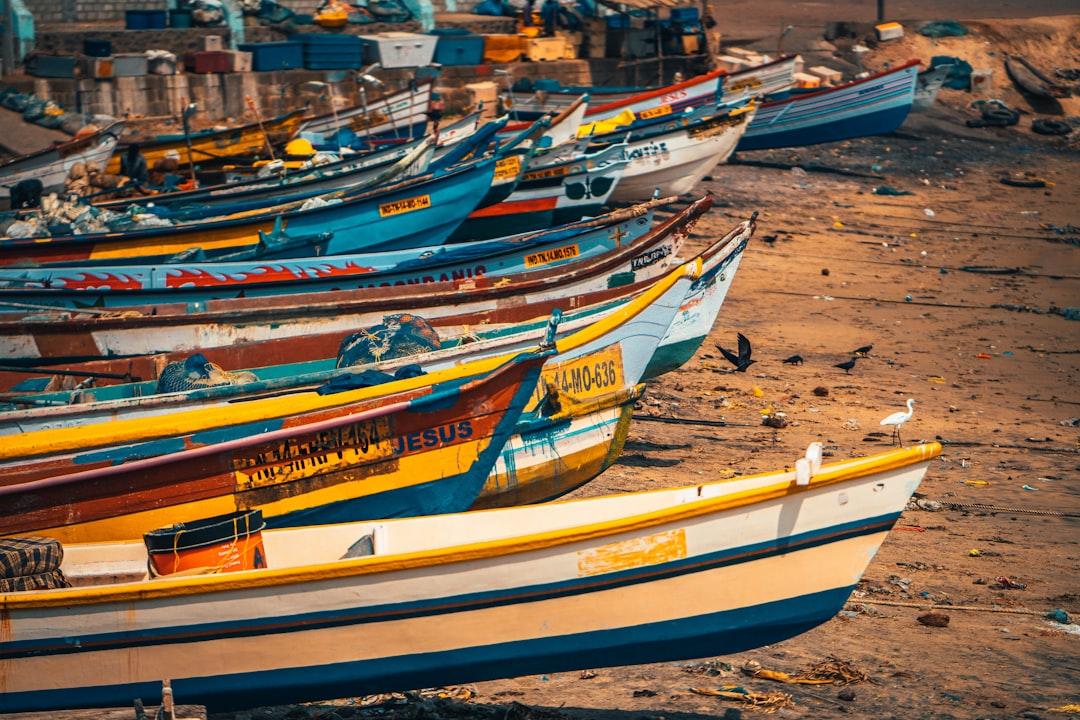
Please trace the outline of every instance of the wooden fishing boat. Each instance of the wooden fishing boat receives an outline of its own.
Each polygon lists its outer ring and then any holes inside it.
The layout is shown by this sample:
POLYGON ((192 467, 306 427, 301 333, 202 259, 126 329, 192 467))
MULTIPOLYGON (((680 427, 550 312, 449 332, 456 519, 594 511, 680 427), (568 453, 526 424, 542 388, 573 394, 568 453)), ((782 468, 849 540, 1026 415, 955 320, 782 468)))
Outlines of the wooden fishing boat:
POLYGON ((1006 54, 1005 59, 1006 72, 1015 85, 1024 93, 1033 98, 1044 100, 1066 98, 1072 96, 1072 91, 1069 86, 1053 80, 1022 56, 1013 54, 1006 54))
POLYGON ((168 262, 187 258, 222 259, 303 257, 440 245, 482 198, 492 182, 496 158, 483 157, 354 194, 345 194, 335 203, 300 203, 173 226, 43 238, 8 238, 0 240, 0 266, 19 264, 108 264, 123 259, 138 259, 143 262, 168 262))
POLYGON ((841 609, 942 447, 933 443, 820 465, 820 445, 815 445, 789 469, 685 487, 469 513, 261 532, 265 569, 144 580, 149 556, 144 542, 66 545, 60 569, 73 587, 2 594, 6 638, 0 650, 6 674, 0 712, 41 712, 88 706, 130 706, 132 697, 157 704, 167 677, 176 703, 202 704, 213 712, 537 674, 730 654, 782 641, 827 621, 841 609))
MULTIPOLYGON (((589 109, 585 113, 585 122, 596 122, 630 111, 644 118, 662 114, 678 113, 721 100, 721 84, 725 75, 725 71, 717 70, 671 85, 653 89, 635 89, 599 100, 602 96, 602 89, 590 89, 589 109)), ((516 95, 511 92, 508 98, 509 111, 520 120, 534 119, 546 113, 558 113, 565 109, 574 99, 566 99, 564 104, 560 103, 548 104, 551 97, 547 92, 540 92, 531 97, 516 95)), ((572 94, 576 97, 583 89, 575 88, 572 94)))
MULTIPOLYGON (((579 155, 560 163, 556 162, 539 167, 525 167, 516 188, 501 202, 476 208, 451 235, 450 242, 496 238, 513 231, 526 231, 575 222, 585 217, 598 215, 612 197, 627 167, 626 141, 587 156, 579 155)), ((652 193, 640 201, 654 197, 652 193)))
MULTIPOLYGON (((545 374, 545 380, 564 378, 554 396, 549 381, 544 402, 521 415, 472 508, 499 507, 554 499, 592 480, 618 458, 627 434, 635 401, 640 397, 644 386, 632 387, 631 382, 672 370, 691 356, 710 329, 753 228, 751 222, 711 246, 692 262, 701 262, 701 275, 689 286, 665 332, 656 345, 641 377, 627 375, 620 358, 621 384, 602 383, 597 391, 582 386, 587 373, 581 373, 575 388, 575 370, 561 363, 545 374), (698 336, 693 348, 685 338, 694 327, 698 336)), ((21 432, 112 421, 124 417, 144 418, 181 408, 204 407, 324 384, 345 373, 368 369, 391 372, 407 363, 418 363, 430 371, 499 353, 537 345, 551 329, 539 322, 527 324, 515 333, 481 333, 468 344, 456 345, 441 337, 443 349, 384 360, 354 368, 331 369, 335 360, 258 369, 259 381, 159 394, 151 382, 137 388, 115 384, 84 395, 76 405, 59 406, 46 403, 60 402, 62 394, 43 396, 36 410, 0 414, 0 434, 16 428, 21 432), (104 400, 108 397, 130 399, 104 400)), ((615 311, 624 303, 610 303, 600 308, 578 308, 561 316, 557 333, 565 336, 615 311)), ((613 360, 612 347, 579 359, 575 367, 601 366, 613 360)), ((647 327, 637 334, 657 339, 659 332, 647 327)), ((646 343, 639 338, 634 353, 647 354, 646 343)))
MULTIPOLYGON (((253 176, 239 181, 137 197, 131 197, 95 203, 97 207, 121 212, 135 205, 144 207, 150 205, 167 210, 171 219, 184 210, 196 209, 205 210, 216 208, 218 213, 234 211, 230 203, 239 203, 256 198, 266 206, 302 197, 343 189, 365 181, 364 171, 384 170, 424 146, 426 152, 432 144, 431 139, 422 138, 388 146, 370 153, 350 155, 329 163, 253 176)), ((417 163, 408 169, 411 174, 419 174, 426 171, 427 163, 417 163)))
POLYGON ((23 180, 35 179, 41 181, 43 194, 61 191, 72 167, 78 163, 94 163, 103 167, 115 151, 125 125, 124 121, 115 121, 97 132, 65 142, 55 146, 15 158, 0 164, 0 201, 10 201, 11 188, 23 180))
POLYGON ((626 151, 629 162, 618 185, 612 195, 612 200, 619 202, 637 202, 655 192, 667 195, 684 195, 690 193, 701 180, 717 165, 727 160, 753 121, 756 106, 748 105, 741 108, 718 112, 706 119, 696 122, 686 119, 676 119, 664 124, 664 132, 655 134, 645 132, 640 138, 632 138, 626 151))
POLYGON ((295 209, 303 202, 316 199, 322 203, 357 195, 362 192, 416 177, 429 172, 434 149, 427 139, 412 145, 405 155, 397 157, 395 152, 371 153, 378 156, 352 163, 348 166, 309 176, 302 182, 288 182, 230 193, 209 193, 196 200, 192 198, 165 204, 150 199, 153 209, 149 205, 137 204, 134 209, 130 205, 123 211, 129 215, 133 212, 150 212, 177 225, 224 217, 234 217, 249 213, 260 213, 277 208, 284 210, 295 209))
POLYGON ((186 167, 192 164, 214 165, 238 158, 251 158, 268 154, 269 149, 289 138, 300 124, 302 119, 309 114, 306 108, 301 108, 285 114, 259 122, 255 122, 223 130, 208 130, 170 135, 146 136, 128 135, 122 138, 122 142, 106 167, 106 172, 120 175, 120 160, 129 145, 137 143, 150 168, 172 150, 179 154, 180 167, 186 167))
MULTIPOLYGON (((453 453, 467 453, 468 448, 454 447, 474 437, 500 443, 491 456, 492 464, 509 434, 497 435, 499 425, 486 419, 501 407, 520 408, 509 420, 514 425, 521 407, 491 389, 484 404, 475 397, 449 402, 449 394, 467 395, 457 387, 427 407, 398 406, 406 418, 383 420, 380 412, 358 424, 364 409, 346 390, 340 397, 323 393, 340 383, 240 402, 142 417, 120 417, 104 425, 58 428, 11 437, 0 451, 0 495, 20 508, 19 516, 0 520, 0 533, 41 532, 64 539, 84 541, 136 538, 155 527, 167 515, 174 522, 186 522, 214 514, 258 507, 271 527, 464 510, 475 501, 492 465, 481 468, 482 475, 460 473, 452 464, 453 453), (435 462, 426 473, 408 462, 406 450, 415 452, 417 462, 435 462), (135 479, 150 472, 161 481, 140 483, 135 479), (344 414, 350 428, 334 433, 344 414), (427 490, 433 498, 417 498, 416 493, 427 490), (443 460, 432 448, 445 448, 443 460)), ((578 403, 634 387, 701 268, 700 260, 674 270, 640 297, 580 331, 561 339, 547 338, 541 378, 532 373, 526 410, 535 411, 540 419, 560 409, 563 397, 578 403)), ((514 362, 520 353, 471 360, 427 375, 433 385, 470 378, 514 362)))
POLYGON ((10 471, 0 482, 0 495, 7 506, 21 509, 0 524, 0 536, 34 531, 67 540, 90 541, 137 538, 154 527, 242 510, 259 509, 269 525, 279 527, 466 510, 474 500, 532 393, 547 353, 526 353, 375 386, 329 394, 311 391, 258 399, 247 403, 117 421, 104 426, 68 428, 31 433, 43 443, 33 448, 11 438, 1 463, 10 471))
POLYGON ((197 303, 232 297, 302 296, 310 303, 319 293, 336 292, 346 288, 410 286, 485 276, 499 277, 541 268, 554 268, 597 256, 633 242, 650 228, 653 203, 647 203, 644 215, 635 211, 617 210, 580 221, 503 238, 404 250, 271 261, 202 262, 138 265, 103 265, 85 269, 77 266, 51 266, 44 268, 0 268, 0 309, 31 305, 53 308, 118 307, 174 302, 197 303), (648 217, 649 223, 633 222, 639 217, 648 217))
MULTIPOLYGON (((794 87, 794 75, 797 59, 795 55, 786 55, 764 63, 724 74, 721 80, 719 100, 731 101, 746 93, 755 98, 779 99, 794 87)), ((583 94, 587 94, 592 105, 603 106, 654 91, 659 88, 639 87, 614 88, 599 86, 584 87, 580 86, 564 86, 553 80, 545 80, 537 85, 536 97, 527 100, 550 113, 557 112, 583 94)))
MULTIPOLYGON (((418 354, 386 353, 378 357, 340 358, 341 353, 322 358, 294 359, 279 365, 238 368, 231 383, 162 393, 156 381, 166 363, 185 361, 190 352, 125 361, 115 360, 93 362, 68 371, 78 380, 98 374, 129 375, 127 382, 89 386, 82 382, 77 389, 18 390, 7 395, 7 412, 0 412, 0 435, 110 421, 122 416, 161 414, 181 406, 190 407, 232 402, 240 398, 322 385, 339 375, 367 368, 392 373, 406 364, 417 363, 430 370, 458 364, 476 358, 540 345, 548 331, 549 317, 539 313, 533 320, 508 326, 489 322, 464 328, 462 334, 455 334, 453 329, 438 329, 439 348, 418 354), (130 381, 130 373, 138 361, 138 370, 154 373, 153 380, 130 381), (258 380, 239 380, 253 376, 258 380)), ((701 277, 694 281, 644 371, 646 380, 679 367, 694 354, 713 325, 755 226, 754 217, 709 244, 693 261, 702 261, 701 277)), ((606 292, 596 303, 591 294, 577 295, 562 310, 557 329, 558 336, 568 335, 600 319, 633 299, 629 296, 612 299, 606 292)), ((223 360, 218 351, 207 351, 210 359, 223 360)), ((623 223, 615 230, 620 235, 631 223, 623 223)))
POLYGON ((735 277, 745 250, 756 228, 757 212, 741 228, 743 232, 726 236, 728 242, 711 244, 699 256, 704 266, 701 275, 694 283, 644 372, 643 379, 648 380, 681 367, 693 357, 713 328, 735 277))
POLYGON ((721 88, 721 101, 732 101, 745 93, 755 98, 763 100, 778 100, 787 96, 794 86, 794 75, 798 58, 792 55, 786 55, 762 64, 745 68, 729 73, 724 77, 721 88))
MULTIPOLYGON (((580 94, 565 107, 554 113, 546 130, 541 146, 546 148, 559 146, 574 139, 588 109, 588 94, 580 94)), ((530 122, 517 122, 508 124, 500 135, 500 139, 507 139, 529 127, 530 122)))
POLYGON ((635 404, 645 392, 644 383, 634 387, 622 388, 594 397, 580 399, 568 394, 559 396, 559 409, 551 414, 529 413, 523 414, 471 508, 475 510, 551 501, 575 490, 597 477, 620 457, 628 435, 635 404))
MULTIPOLYGON (((467 334, 452 334, 443 329, 437 333, 440 347, 417 354, 388 352, 382 355, 343 356, 340 350, 337 355, 270 366, 244 368, 231 373, 229 384, 211 384, 209 373, 204 387, 162 392, 156 379, 88 387, 82 383, 77 389, 10 393, 7 412, 0 412, 0 435, 113 421, 120 417, 148 417, 181 408, 202 407, 325 384, 340 375, 370 368, 389 373, 409 364, 419 364, 429 370, 457 365, 472 359, 534 347, 544 341, 551 319, 540 314, 531 321, 507 326, 484 325, 464 329, 467 334)), ((643 372, 645 380, 678 367, 693 355, 714 323, 754 228, 753 218, 715 241, 690 262, 702 261, 701 277, 693 283, 643 372)), ((569 335, 610 314, 632 299, 628 297, 591 302, 590 294, 576 296, 561 313, 557 327, 558 337, 569 335)), ((124 369, 120 361, 100 361, 71 371, 76 378, 79 372, 102 373, 124 369)), ((138 359, 153 361, 156 367, 187 360, 187 353, 138 359)), ((217 352, 207 351, 211 358, 220 359, 217 352)))
POLYGON ((423 136, 427 130, 432 91, 432 83, 427 82, 414 85, 369 101, 365 92, 363 101, 358 105, 305 119, 295 128, 294 137, 311 137, 314 133, 324 137, 314 144, 333 144, 332 137, 341 129, 347 130, 362 140, 385 138, 414 138, 423 136))
MULTIPOLYGON (((385 315, 404 312, 421 316, 440 332, 454 327, 452 334, 467 334, 467 329, 495 325, 514 325, 579 305, 582 295, 589 294, 588 305, 609 301, 639 293, 666 268, 699 218, 711 207, 712 200, 706 196, 650 230, 636 242, 578 264, 544 270, 542 257, 539 271, 500 277, 475 277, 443 283, 340 291, 298 304, 293 297, 242 298, 194 303, 126 307, 111 311, 84 310, 43 313, 40 308, 25 314, 9 313, 0 316, 0 350, 4 364, 40 365, 48 357, 55 363, 100 358, 127 358, 167 352, 216 352, 215 359, 224 367, 237 368, 332 357, 345 335, 379 324, 385 315)), ((639 216, 648 212, 645 206, 637 208, 639 216)), ((574 252, 572 245, 557 255, 574 252)), ((649 222, 641 216, 632 222, 649 222)), ((138 372, 153 368, 143 364, 138 372)))
POLYGON ((615 142, 626 142, 626 148, 623 153, 628 163, 610 199, 616 202, 639 202, 657 192, 664 195, 680 195, 688 193, 716 165, 729 157, 752 121, 755 108, 745 97, 734 102, 702 106, 688 113, 660 116, 598 134, 587 135, 548 154, 549 158, 556 159, 585 152, 590 147, 602 147, 615 142))
POLYGON ((919 62, 916 58, 889 70, 833 87, 809 92, 792 92, 788 98, 760 104, 755 116, 736 147, 736 151, 795 147, 889 133, 901 125, 911 109, 917 80, 919 62))

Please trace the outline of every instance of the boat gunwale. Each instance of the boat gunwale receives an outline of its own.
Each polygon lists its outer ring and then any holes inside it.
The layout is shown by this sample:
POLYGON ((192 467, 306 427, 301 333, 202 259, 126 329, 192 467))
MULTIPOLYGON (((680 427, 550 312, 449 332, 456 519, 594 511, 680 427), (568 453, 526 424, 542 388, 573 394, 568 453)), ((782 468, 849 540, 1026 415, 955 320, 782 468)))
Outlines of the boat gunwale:
MULTIPOLYGON (((789 468, 743 477, 739 480, 758 480, 765 484, 726 495, 704 498, 615 519, 503 538, 385 556, 375 555, 351 559, 342 559, 296 567, 258 570, 180 578, 167 577, 121 584, 25 592, 0 595, 0 605, 5 611, 107 604, 195 596, 315 582, 484 560, 588 541, 680 522, 805 493, 829 486, 928 463, 940 454, 942 447, 937 441, 850 459, 823 466, 806 485, 797 485, 794 470, 789 468)), ((681 487, 649 490, 633 494, 654 495, 719 485, 730 481, 722 480, 681 487)), ((586 503, 621 497, 614 495, 565 501, 569 503, 586 503)), ((511 512, 529 507, 471 511, 476 513, 511 512)))
MULTIPOLYGON (((206 310, 190 313, 185 302, 110 307, 116 315, 79 317, 77 322, 90 332, 115 328, 135 328, 148 322, 158 322, 164 317, 174 318, 176 324, 224 323, 234 320, 249 322, 251 312, 271 314, 280 321, 290 317, 308 316, 315 312, 344 311, 351 307, 370 304, 373 312, 381 307, 400 308, 403 296, 400 287, 360 288, 328 294, 350 293, 363 296, 308 303, 301 308, 273 296, 214 300, 205 302, 206 310), (121 315, 124 311, 136 309, 149 314, 121 315), (223 308, 209 307, 218 303, 229 303, 223 308)), ((660 241, 660 236, 677 231, 681 225, 694 222, 712 207, 712 195, 705 195, 680 212, 649 231, 635 242, 611 253, 596 257, 587 265, 568 269, 563 266, 505 277, 477 278, 420 285, 409 301, 419 307, 450 304, 470 300, 469 295, 481 290, 492 299, 521 294, 548 287, 566 277, 568 282, 600 274, 625 263, 626 259, 640 252, 640 246, 660 241)), ((0 313, 0 333, 15 336, 36 332, 67 332, 80 310, 57 307, 53 318, 34 320, 45 311, 37 310, 27 314, 0 313)))
MULTIPOLYGON (((875 81, 889 75, 895 75, 907 70, 913 66, 918 66, 922 61, 917 58, 912 58, 902 64, 888 70, 884 70, 864 78, 860 78, 838 85, 819 89, 812 92, 793 94, 781 99, 761 103, 760 108, 771 108, 840 91, 844 91, 863 84, 875 81)), ((914 75, 918 74, 917 69, 914 75)))

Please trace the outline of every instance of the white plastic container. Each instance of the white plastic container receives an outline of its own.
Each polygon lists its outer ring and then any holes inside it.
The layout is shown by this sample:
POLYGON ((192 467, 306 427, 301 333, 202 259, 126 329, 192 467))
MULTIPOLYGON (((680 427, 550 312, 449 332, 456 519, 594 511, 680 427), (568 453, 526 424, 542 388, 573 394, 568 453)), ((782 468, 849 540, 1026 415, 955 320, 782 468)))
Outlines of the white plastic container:
POLYGON ((379 62, 384 69, 398 68, 419 67, 430 65, 433 59, 438 36, 392 31, 370 35, 359 36, 364 44, 364 63, 379 62))

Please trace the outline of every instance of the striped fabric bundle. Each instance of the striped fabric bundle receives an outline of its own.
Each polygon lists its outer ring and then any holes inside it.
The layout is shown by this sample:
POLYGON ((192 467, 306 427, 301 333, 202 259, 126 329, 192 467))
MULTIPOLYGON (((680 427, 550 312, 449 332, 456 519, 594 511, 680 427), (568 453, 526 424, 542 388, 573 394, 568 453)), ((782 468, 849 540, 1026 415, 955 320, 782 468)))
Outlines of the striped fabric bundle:
POLYGON ((60 568, 63 557, 63 549, 60 542, 50 538, 31 536, 19 538, 0 538, 0 592, 11 592, 65 587, 68 585, 60 568))

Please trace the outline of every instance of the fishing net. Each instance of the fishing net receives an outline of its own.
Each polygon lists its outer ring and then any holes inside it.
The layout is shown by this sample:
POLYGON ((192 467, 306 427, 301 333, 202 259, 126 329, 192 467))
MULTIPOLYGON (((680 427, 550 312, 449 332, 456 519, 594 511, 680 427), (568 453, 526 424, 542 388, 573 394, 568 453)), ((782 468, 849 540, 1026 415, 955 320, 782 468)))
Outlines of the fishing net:
POLYGON ((256 374, 247 371, 229 372, 211 362, 200 352, 183 360, 171 363, 163 369, 157 381, 156 393, 180 392, 212 387, 240 384, 257 380, 256 374))
POLYGON ((407 313, 385 316, 380 324, 352 334, 343 339, 338 351, 336 367, 341 368, 362 365, 429 352, 443 347, 437 333, 428 321, 421 317, 407 313))

